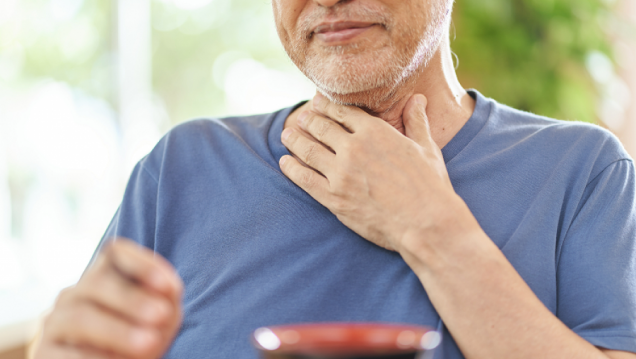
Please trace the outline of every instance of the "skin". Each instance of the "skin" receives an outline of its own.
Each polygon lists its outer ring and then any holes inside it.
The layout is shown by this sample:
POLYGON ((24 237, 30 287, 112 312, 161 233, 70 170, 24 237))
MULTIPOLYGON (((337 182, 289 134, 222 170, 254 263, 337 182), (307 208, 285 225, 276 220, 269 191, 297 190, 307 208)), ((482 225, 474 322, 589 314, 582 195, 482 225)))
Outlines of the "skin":
MULTIPOLYGON (((453 190, 440 150, 466 122, 475 105, 463 93, 452 69, 448 42, 442 42, 430 63, 419 71, 414 82, 406 83, 404 91, 396 91, 390 111, 383 111, 384 106, 345 106, 336 99, 319 95, 288 118, 281 139, 294 156, 282 156, 280 163, 283 173, 336 215, 340 221, 366 239, 384 248, 398 252, 419 278, 435 307, 466 358, 636 358, 636 354, 596 348, 569 329, 544 306, 482 229, 464 202, 453 190)), ((297 19, 319 7, 350 6, 355 1, 317 0, 275 0, 279 33, 294 33, 297 19)), ((422 0, 360 0, 381 2, 393 10, 422 0)), ((309 49, 334 45, 311 38, 309 49)), ((382 37, 392 34, 376 32, 364 35, 382 37)), ((281 36, 289 53, 295 48, 281 36)), ((404 17, 404 26, 414 26, 404 17)))
POLYGON ((77 284, 61 292, 50 315, 46 318, 41 332, 32 351, 35 359, 48 359, 159 358, 169 347, 174 338, 181 323, 182 312, 181 303, 183 284, 172 266, 163 258, 129 240, 120 239, 109 244, 100 254, 93 265, 87 270, 77 284))
MULTIPOLYGON (((287 119, 281 139, 296 157, 283 156, 280 167, 288 177, 334 213, 345 224, 371 242, 399 253, 418 276, 441 317, 467 358, 636 358, 635 354, 597 349, 567 328, 543 306, 499 250, 481 229, 465 204, 452 188, 440 150, 463 126, 472 113, 475 104, 455 78, 446 33, 425 66, 418 68, 407 81, 344 95, 329 92, 319 86, 320 95, 296 111, 287 119)), ((173 267, 162 257, 125 239, 117 239, 104 249, 76 285, 62 291, 33 348, 34 357, 40 359, 71 358, 159 358, 167 351, 181 324, 183 284, 173 267)), ((364 2, 389 12, 396 22, 413 30, 427 15, 415 16, 429 4, 423 0, 273 0, 273 7, 281 40, 290 53, 298 19, 311 12, 364 2)), ((390 56, 393 44, 409 45, 408 39, 393 39, 400 31, 389 34, 377 27, 362 44, 382 44, 390 56)), ((368 56, 361 45, 356 59, 365 71, 375 71, 366 65, 378 62, 378 57, 368 56)), ((320 43, 315 42, 302 54, 294 54, 297 60, 308 54, 321 55, 320 43)))

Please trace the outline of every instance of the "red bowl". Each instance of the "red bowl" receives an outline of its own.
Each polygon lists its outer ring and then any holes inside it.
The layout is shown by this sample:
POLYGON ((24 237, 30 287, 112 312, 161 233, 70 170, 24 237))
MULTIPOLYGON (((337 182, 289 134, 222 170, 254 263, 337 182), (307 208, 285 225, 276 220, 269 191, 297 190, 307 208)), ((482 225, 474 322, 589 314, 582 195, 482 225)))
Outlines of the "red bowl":
POLYGON ((309 359, 338 358, 342 359, 351 358, 414 358, 419 354, 435 349, 439 344, 441 340, 440 334, 431 328, 419 326, 394 324, 370 323, 321 323, 317 324, 305 324, 265 327, 257 329, 252 336, 253 345, 260 351, 262 357, 268 359, 309 359))

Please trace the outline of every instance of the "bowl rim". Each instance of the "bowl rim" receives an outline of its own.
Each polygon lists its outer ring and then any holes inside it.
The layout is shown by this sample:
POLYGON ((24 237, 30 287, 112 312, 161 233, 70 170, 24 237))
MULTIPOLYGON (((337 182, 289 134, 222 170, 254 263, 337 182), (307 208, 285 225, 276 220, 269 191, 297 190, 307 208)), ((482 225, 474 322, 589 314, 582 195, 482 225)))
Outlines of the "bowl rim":
POLYGON ((251 341, 255 348, 263 353, 294 354, 300 355, 315 354, 322 355, 349 354, 364 355, 420 353, 434 349, 438 346, 441 340, 441 334, 431 327, 407 323, 375 322, 320 322, 316 323, 304 323, 288 324, 260 327, 252 332, 251 341), (341 335, 334 335, 333 331, 339 331, 341 335))

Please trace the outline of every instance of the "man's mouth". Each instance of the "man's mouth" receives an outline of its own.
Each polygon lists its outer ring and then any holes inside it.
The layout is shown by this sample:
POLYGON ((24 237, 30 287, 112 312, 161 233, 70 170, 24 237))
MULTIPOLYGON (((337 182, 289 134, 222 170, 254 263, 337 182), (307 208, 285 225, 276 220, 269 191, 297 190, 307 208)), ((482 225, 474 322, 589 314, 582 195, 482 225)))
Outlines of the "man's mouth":
POLYGON ((323 42, 332 44, 344 42, 352 39, 377 25, 376 23, 363 22, 346 21, 342 22, 327 22, 319 24, 311 33, 323 42))

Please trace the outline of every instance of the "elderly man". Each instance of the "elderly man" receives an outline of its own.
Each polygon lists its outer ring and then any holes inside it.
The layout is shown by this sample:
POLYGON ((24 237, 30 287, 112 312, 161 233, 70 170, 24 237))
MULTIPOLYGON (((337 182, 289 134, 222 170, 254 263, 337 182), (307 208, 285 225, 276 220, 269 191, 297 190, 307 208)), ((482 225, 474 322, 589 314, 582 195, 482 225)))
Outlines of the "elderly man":
POLYGON ((448 37, 452 0, 273 0, 277 31, 291 59, 316 84, 319 93, 312 101, 268 115, 188 122, 173 129, 135 169, 120 207, 104 238, 127 237, 143 246, 125 240, 103 241, 92 263, 76 286, 63 291, 47 321, 35 357, 41 358, 254 358, 247 336, 259 326, 288 323, 331 321, 378 321, 412 323, 436 327, 444 336, 436 355, 440 358, 636 358, 636 208, 634 166, 614 136, 596 126, 552 120, 508 108, 460 86, 453 69, 448 37))

